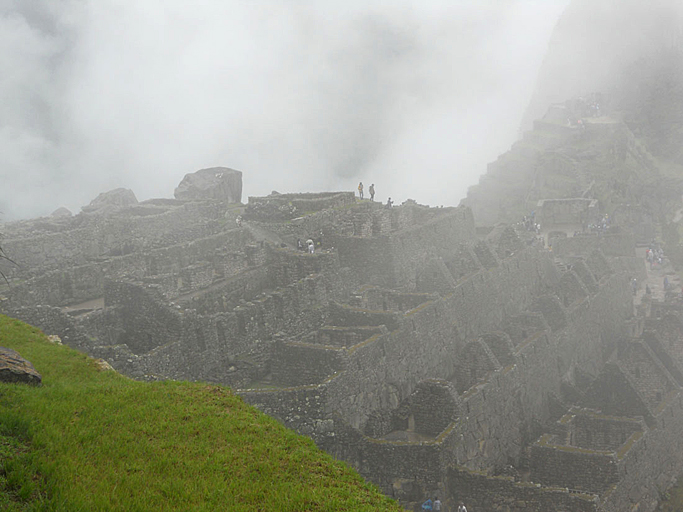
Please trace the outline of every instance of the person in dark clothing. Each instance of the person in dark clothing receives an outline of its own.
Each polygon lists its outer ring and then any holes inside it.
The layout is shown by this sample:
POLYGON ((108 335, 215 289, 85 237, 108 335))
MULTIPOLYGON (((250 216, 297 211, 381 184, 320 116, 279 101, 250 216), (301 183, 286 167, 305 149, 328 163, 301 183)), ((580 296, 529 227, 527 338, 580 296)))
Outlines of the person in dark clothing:
POLYGON ((371 201, 374 201, 375 192, 374 183, 369 187, 369 192, 371 201))

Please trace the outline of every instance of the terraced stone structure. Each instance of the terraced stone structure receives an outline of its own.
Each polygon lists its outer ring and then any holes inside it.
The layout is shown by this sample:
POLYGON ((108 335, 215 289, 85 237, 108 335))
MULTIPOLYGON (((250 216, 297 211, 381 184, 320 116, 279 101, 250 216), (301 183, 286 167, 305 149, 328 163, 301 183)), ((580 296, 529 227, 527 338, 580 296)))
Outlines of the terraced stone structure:
POLYGON ((590 237, 558 255, 545 250, 530 233, 510 227, 477 230, 470 208, 427 208, 412 201, 390 209, 343 192, 326 194, 280 194, 250 199, 248 207, 209 197, 189 201, 161 199, 119 206, 105 214, 85 213, 6 225, 6 253, 24 265, 5 269, 13 283, 2 306, 6 312, 60 336, 63 342, 109 362, 117 370, 138 379, 191 379, 231 385, 249 402, 312 438, 324 449, 349 463, 408 508, 417 506, 427 494, 438 493, 448 504, 463 499, 476 510, 545 510, 552 503, 556 510, 620 510, 636 496, 643 510, 652 510, 664 488, 683 467, 677 432, 683 427, 681 351, 683 324, 674 304, 663 319, 635 317, 629 271, 645 264, 635 257, 633 237, 626 232, 613 243, 590 237), (313 237, 322 243, 314 254, 297 251, 296 240, 313 237))

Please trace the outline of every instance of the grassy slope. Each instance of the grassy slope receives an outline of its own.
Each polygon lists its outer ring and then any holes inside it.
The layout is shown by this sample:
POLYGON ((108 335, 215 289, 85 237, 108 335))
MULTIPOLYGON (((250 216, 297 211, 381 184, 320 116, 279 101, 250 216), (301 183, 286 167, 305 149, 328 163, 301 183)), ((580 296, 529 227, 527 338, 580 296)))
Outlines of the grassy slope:
POLYGON ((0 384, 0 489, 0 510, 119 511, 192 511, 245 510, 253 511, 402 510, 344 465, 318 450, 311 441, 288 430, 231 394, 230 389, 202 384, 172 382, 150 383, 134 382, 112 371, 100 371, 92 360, 68 348, 49 343, 38 329, 0 315, 0 345, 14 349, 31 361, 43 377, 43 387, 0 384))

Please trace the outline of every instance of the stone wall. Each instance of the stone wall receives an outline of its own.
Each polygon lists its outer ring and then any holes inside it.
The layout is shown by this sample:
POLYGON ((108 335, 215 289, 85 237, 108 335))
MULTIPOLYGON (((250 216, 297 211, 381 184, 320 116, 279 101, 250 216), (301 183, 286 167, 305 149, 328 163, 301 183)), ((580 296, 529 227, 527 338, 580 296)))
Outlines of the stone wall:
POLYGON ((633 257, 622 256, 624 257, 616 257, 611 260, 613 266, 615 270, 620 271, 634 278, 636 278, 640 286, 647 280, 647 271, 644 259, 633 257))
POLYGON ((454 386, 449 381, 430 379, 419 384, 409 398, 398 409, 404 409, 404 416, 407 412, 407 423, 404 430, 410 429, 415 432, 436 437, 448 427, 457 418, 459 410, 459 398, 454 386))
POLYGON ((128 283, 108 281, 105 285, 105 312, 109 336, 108 345, 117 345, 126 344, 134 354, 143 354, 170 341, 181 340, 182 328, 182 321, 178 312, 164 306, 160 296, 159 290, 153 287, 146 288, 128 283))
POLYGON ((558 284, 556 293, 565 307, 568 307, 573 304, 582 300, 588 296, 588 291, 581 281, 576 273, 570 270, 571 271, 564 272, 558 284))
POLYGON ((273 356, 268 365, 273 383, 282 386, 299 386, 319 383, 336 373, 346 368, 346 353, 342 350, 335 350, 314 345, 281 341, 274 344, 273 356))
POLYGON ((44 305, 17 307, 18 308, 11 307, 7 308, 8 304, 3 304, 2 313, 22 321, 39 328, 47 335, 55 335, 59 336, 63 343, 78 350, 86 352, 91 344, 89 338, 80 330, 72 317, 65 313, 59 308, 44 305))
MULTIPOLYGON (((11 269, 10 275, 24 273, 38 266, 41 273, 49 269, 70 267, 85 264, 96 258, 118 256, 151 248, 182 243, 209 236, 224 230, 226 225, 225 217, 228 207, 220 202, 183 204, 155 215, 125 215, 125 210, 117 215, 109 217, 79 215, 74 222, 74 229, 56 233, 47 233, 21 238, 8 238, 3 241, 3 247, 8 256, 20 265, 19 269, 11 269)), ((132 213, 141 207, 133 207, 132 213)))
POLYGON ((594 234, 580 234, 572 237, 562 238, 554 238, 550 241, 553 252, 556 256, 587 255, 596 249, 600 249, 606 256, 626 256, 633 257, 635 242, 633 234, 628 232, 622 232, 618 233, 609 233, 600 235, 594 234))
MULTIPOLYGON (((75 304, 103 296, 105 280, 124 276, 139 279, 148 278, 151 284, 160 284, 166 297, 173 298, 180 294, 178 279, 183 269, 199 263, 213 260, 218 249, 222 247, 235 250, 244 248, 251 241, 250 234, 245 230, 234 230, 145 252, 136 252, 128 255, 109 258, 101 262, 67 266, 63 269, 49 271, 18 285, 13 282, 9 294, 10 301, 17 306, 39 304, 46 304, 56 306, 75 304)), ((219 262, 214 267, 214 273, 217 267, 224 277, 240 271, 247 265, 246 258, 242 257, 240 261, 229 268, 226 264, 220 265, 220 254, 216 258, 219 262)))
POLYGON ((330 192, 328 193, 273 194, 263 197, 249 197, 245 216, 249 219, 289 219, 301 216, 306 213, 314 212, 326 209, 332 209, 353 205, 356 201, 354 192, 330 192))
POLYGON ((595 495, 570 492, 565 487, 548 489, 529 484, 517 483, 510 478, 501 477, 493 478, 480 474, 471 472, 465 469, 453 468, 448 470, 447 479, 450 510, 456 510, 458 502, 463 501, 469 510, 475 511, 500 512, 597 512, 599 503, 595 495))
POLYGON ((599 214, 597 200, 585 198, 569 198, 567 199, 547 199, 539 201, 536 212, 538 223, 539 221, 545 230, 559 225, 571 225, 581 227, 588 223, 599 221, 599 214))
POLYGON ((619 365, 623 372, 627 372, 650 410, 653 411, 657 409, 664 399, 667 393, 678 387, 674 380, 669 374, 665 367, 654 354, 646 343, 639 342, 627 343, 619 344, 617 354, 619 361, 619 365))
POLYGON ((589 413, 587 414, 579 414, 572 419, 571 424, 569 445, 596 450, 616 451, 628 441, 634 433, 646 431, 646 426, 640 421, 627 418, 608 417, 589 413))
POLYGON ((361 282, 378 285, 388 288, 414 290, 418 273, 430 259, 440 256, 446 261, 451 257, 451 249, 460 242, 475 239, 474 223, 470 210, 465 208, 448 209, 423 224, 410 226, 397 231, 392 231, 389 236, 369 237, 358 236, 350 237, 334 235, 329 238, 331 244, 338 249, 341 266, 354 267, 358 273, 361 282))
MULTIPOLYGON (((592 308, 585 308, 582 303, 570 310, 570 323, 551 337, 536 334, 521 342, 515 356, 517 363, 496 371, 462 396, 461 416, 434 441, 440 446, 444 464, 464 464, 473 469, 504 465, 512 457, 519 456, 525 439, 533 439, 534 433, 526 430, 528 425, 540 424, 550 417, 549 399, 554 394, 558 395, 561 382, 575 367, 595 372, 600 365, 602 340, 618 337, 623 319, 627 315, 630 296, 627 279, 616 276, 600 282, 600 292, 591 298, 592 308)), ((415 390, 425 374, 431 377, 449 374, 457 360, 454 356, 462 342, 457 330, 435 329, 438 310, 449 303, 449 297, 424 305, 406 314, 398 329, 386 335, 376 335, 350 349, 347 370, 316 387, 327 391, 327 414, 340 414, 334 425, 334 433, 346 429, 356 432, 355 426, 362 427, 378 411, 389 410, 415 390), (424 340, 430 346, 426 346, 416 340, 424 340)), ((325 449, 350 462, 367 460, 368 444, 375 442, 362 437, 344 441, 327 435, 316 439, 325 449)), ((410 479, 409 474, 399 475, 395 468, 379 470, 362 474, 390 489, 397 479, 410 479)), ((411 443, 398 444, 385 441, 391 447, 392 457, 409 457, 406 452, 415 449, 411 443)), ((281 400, 287 400, 287 395, 273 390, 281 400)), ((267 395, 267 391, 259 394, 259 405, 267 395)), ((293 428, 302 426, 294 422, 287 425, 293 428)), ((248 401, 252 395, 246 391, 248 401)))
POLYGON ((561 486, 573 489, 597 493, 604 492, 612 485, 616 484, 620 478, 615 454, 611 451, 592 450, 568 446, 552 444, 546 434, 535 444, 531 446, 530 476, 531 480, 549 486, 561 486))
POLYGON ((680 435, 683 424, 683 399, 679 393, 668 397, 658 413, 656 419, 657 427, 648 431, 646 435, 632 440, 619 455, 620 479, 615 488, 604 500, 603 509, 607 512, 618 512, 631 509, 636 503, 639 510, 651 511, 655 509, 664 492, 673 484, 683 465, 683 439, 680 435))

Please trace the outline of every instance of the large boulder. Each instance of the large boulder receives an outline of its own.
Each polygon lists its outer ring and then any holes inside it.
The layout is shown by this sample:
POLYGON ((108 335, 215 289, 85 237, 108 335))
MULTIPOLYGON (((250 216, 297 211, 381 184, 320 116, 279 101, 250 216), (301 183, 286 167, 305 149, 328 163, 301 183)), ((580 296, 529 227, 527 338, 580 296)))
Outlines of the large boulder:
POLYGON ((89 205, 82 207, 83 212, 88 213, 109 213, 124 207, 138 204, 138 200, 131 189, 118 188, 113 190, 99 194, 95 199, 91 201, 89 205))
POLYGON ((72 213, 70 210, 65 207, 61 207, 52 212, 51 217, 58 218, 72 217, 72 213))
POLYGON ((240 203, 242 194, 242 172, 233 169, 222 167, 213 167, 186 174, 174 192, 175 198, 179 200, 217 200, 226 201, 230 203, 240 203))
POLYGON ((42 380, 41 376, 35 369, 31 363, 23 358, 15 351, 4 347, 0 347, 0 382, 17 383, 23 383, 35 385, 40 385, 42 380))

